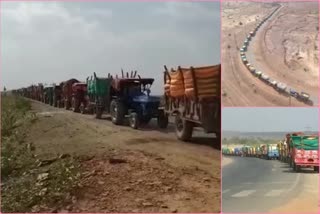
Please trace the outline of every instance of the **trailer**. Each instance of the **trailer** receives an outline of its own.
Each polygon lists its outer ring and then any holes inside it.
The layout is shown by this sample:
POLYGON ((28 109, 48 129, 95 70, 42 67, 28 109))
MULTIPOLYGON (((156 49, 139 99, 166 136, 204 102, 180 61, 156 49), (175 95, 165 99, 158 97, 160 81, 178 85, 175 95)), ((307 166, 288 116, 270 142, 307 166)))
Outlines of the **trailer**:
POLYGON ((267 145, 263 144, 261 145, 260 146, 261 153, 260 157, 264 159, 267 159, 267 145))
POLYGON ((298 92, 297 98, 298 100, 305 103, 309 105, 313 105, 313 103, 311 99, 310 100, 310 96, 309 94, 305 92, 301 92, 300 95, 298 92))
POLYGON ((80 82, 78 83, 74 83, 72 86, 72 95, 71 108, 73 112, 81 112, 83 115, 86 111, 84 110, 88 107, 89 101, 87 94, 87 84, 85 83, 80 82))
POLYGON ((205 133, 215 133, 220 143, 220 135, 221 111, 220 107, 221 99, 221 91, 220 86, 221 82, 221 64, 217 65, 202 67, 181 68, 180 66, 176 69, 172 69, 169 71, 165 65, 164 77, 165 90, 164 99, 164 111, 169 116, 173 116, 175 119, 176 134, 178 138, 183 141, 191 140, 194 127, 199 127, 203 129, 205 133))
POLYGON ((266 74, 262 73, 260 77, 263 81, 268 82, 269 78, 270 77, 266 74))
POLYGON ((64 105, 64 108, 67 110, 69 110, 71 106, 72 98, 72 85, 75 83, 80 82, 76 79, 73 78, 61 83, 60 85, 62 86, 62 97, 64 105))
POLYGON ((302 168, 313 168, 315 172, 319 172, 319 158, 318 154, 319 146, 319 137, 316 135, 312 135, 292 136, 291 134, 290 139, 290 159, 291 165, 294 171, 298 172, 302 168))

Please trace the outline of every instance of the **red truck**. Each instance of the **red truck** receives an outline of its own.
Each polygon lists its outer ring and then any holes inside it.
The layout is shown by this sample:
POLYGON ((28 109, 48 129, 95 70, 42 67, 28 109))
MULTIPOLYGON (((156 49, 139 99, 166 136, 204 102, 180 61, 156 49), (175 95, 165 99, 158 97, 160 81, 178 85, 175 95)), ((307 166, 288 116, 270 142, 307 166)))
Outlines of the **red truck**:
POLYGON ((289 149, 290 157, 290 164, 294 171, 298 172, 302 168, 313 168, 315 172, 319 172, 319 157, 318 153, 319 147, 319 137, 315 135, 301 135, 295 136, 291 135, 290 138, 290 151, 289 149))

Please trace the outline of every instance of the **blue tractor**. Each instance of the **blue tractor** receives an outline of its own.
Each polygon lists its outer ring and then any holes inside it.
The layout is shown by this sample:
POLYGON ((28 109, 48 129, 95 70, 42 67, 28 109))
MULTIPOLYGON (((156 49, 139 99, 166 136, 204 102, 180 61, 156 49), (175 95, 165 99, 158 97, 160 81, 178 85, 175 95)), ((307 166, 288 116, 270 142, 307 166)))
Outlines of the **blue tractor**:
POLYGON ((112 120, 113 124, 119 125, 123 124, 125 119, 128 118, 130 126, 134 129, 136 129, 140 126, 148 124, 152 118, 157 118, 158 122, 158 126, 161 128, 166 128, 168 125, 168 115, 160 108, 161 96, 150 96, 150 88, 155 79, 151 78, 142 78, 133 74, 129 77, 128 72, 126 77, 113 79, 112 83, 111 92, 110 113, 112 120))

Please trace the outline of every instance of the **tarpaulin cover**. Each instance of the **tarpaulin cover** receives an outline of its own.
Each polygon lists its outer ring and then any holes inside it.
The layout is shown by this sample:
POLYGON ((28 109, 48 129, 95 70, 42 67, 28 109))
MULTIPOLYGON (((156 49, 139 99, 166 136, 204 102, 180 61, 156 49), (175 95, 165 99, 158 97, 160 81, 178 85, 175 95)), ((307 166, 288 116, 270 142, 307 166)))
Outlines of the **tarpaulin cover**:
POLYGON ((197 96, 201 99, 202 98, 215 96, 220 97, 220 83, 221 65, 215 65, 213 66, 200 67, 188 68, 183 68, 175 70, 172 68, 170 72, 166 73, 167 77, 167 81, 165 83, 165 93, 173 97, 178 97, 185 96, 193 98, 197 96))
POLYGON ((94 77, 96 78, 92 78, 88 80, 87 79, 87 84, 88 94, 90 94, 96 96, 105 96, 110 93, 110 88, 112 81, 112 79, 110 78, 102 78, 94 77))
POLYGON ((319 140, 318 136, 291 136, 292 141, 290 142, 291 146, 297 148, 297 149, 312 150, 318 150, 319 144, 319 140))

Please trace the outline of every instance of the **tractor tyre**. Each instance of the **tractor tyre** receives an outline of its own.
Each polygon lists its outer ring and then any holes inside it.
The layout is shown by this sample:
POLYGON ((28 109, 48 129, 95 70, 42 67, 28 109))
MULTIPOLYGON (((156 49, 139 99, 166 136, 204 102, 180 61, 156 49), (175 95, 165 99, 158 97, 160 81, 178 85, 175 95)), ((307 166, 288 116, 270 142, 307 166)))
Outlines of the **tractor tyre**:
POLYGON ((64 106, 66 110, 69 110, 70 108, 70 104, 67 99, 66 101, 65 99, 64 106))
POLYGON ((140 121, 138 121, 142 124, 146 125, 151 121, 152 117, 146 116, 148 117, 140 118, 140 121))
POLYGON ((132 112, 130 115, 130 121, 129 119, 130 127, 134 129, 138 129, 139 125, 139 118, 137 113, 136 112, 132 112))
POLYGON ((180 114, 177 114, 175 119, 176 133, 177 136, 179 140, 185 141, 189 141, 192 137, 193 127, 193 123, 189 121, 182 118, 181 118, 180 114))
POLYGON ((102 118, 103 110, 101 107, 96 107, 95 112, 95 118, 97 119, 101 119, 102 118))
POLYGON ((84 104, 82 103, 81 102, 80 108, 80 112, 81 114, 85 114, 86 113, 86 109, 84 104))
POLYGON ((164 112, 160 112, 157 120, 158 126, 159 128, 163 129, 167 128, 169 121, 168 122, 168 117, 164 112))
POLYGON ((116 125, 122 125, 124 122, 125 114, 125 112, 126 114, 124 105, 120 102, 115 100, 112 100, 110 106, 110 112, 112 119, 112 123, 116 125))
POLYGON ((55 97, 53 99, 53 106, 56 107, 57 107, 57 101, 55 97))
POLYGON ((78 99, 73 97, 72 100, 72 108, 73 112, 77 112, 76 113, 80 112, 80 107, 79 100, 78 99))

